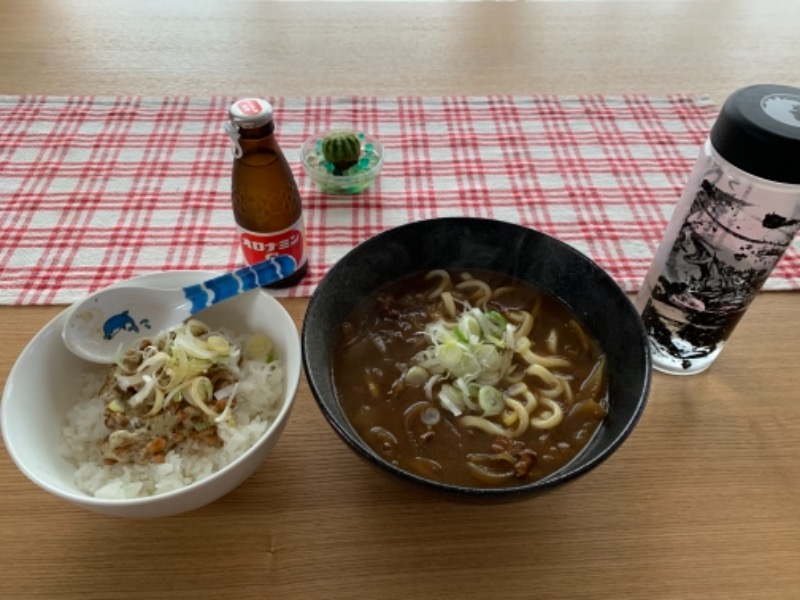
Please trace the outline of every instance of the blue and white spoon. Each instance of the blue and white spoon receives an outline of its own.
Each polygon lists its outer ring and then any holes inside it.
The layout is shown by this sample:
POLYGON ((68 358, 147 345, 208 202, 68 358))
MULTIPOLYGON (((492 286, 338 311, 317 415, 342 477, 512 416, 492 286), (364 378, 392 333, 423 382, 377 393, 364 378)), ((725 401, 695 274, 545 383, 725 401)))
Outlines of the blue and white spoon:
POLYGON ((68 350, 92 363, 113 364, 121 352, 137 339, 149 333, 155 335, 182 322, 204 309, 256 288, 276 282, 294 273, 296 262, 289 256, 277 256, 265 261, 180 289, 161 289, 133 286, 116 286, 95 292, 73 306, 62 329, 62 338, 68 350))

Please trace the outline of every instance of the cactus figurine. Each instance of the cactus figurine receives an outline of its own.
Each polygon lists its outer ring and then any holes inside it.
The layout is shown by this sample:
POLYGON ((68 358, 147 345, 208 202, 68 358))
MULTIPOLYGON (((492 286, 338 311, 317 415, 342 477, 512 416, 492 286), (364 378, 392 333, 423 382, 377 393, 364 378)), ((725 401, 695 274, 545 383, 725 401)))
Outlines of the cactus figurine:
POLYGON ((345 171, 358 163, 361 152, 361 144, 359 139, 354 132, 341 131, 339 132, 332 132, 325 136, 322 143, 322 151, 324 158, 334 166, 334 175, 340 175, 345 171))

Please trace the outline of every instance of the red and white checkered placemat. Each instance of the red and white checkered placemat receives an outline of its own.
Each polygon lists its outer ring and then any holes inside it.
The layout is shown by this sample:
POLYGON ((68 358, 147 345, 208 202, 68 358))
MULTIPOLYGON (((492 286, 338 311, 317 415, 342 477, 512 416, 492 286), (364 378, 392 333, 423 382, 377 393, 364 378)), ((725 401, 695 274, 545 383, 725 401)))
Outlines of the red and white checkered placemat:
MULTIPOLYGON (((451 215, 483 216, 522 224, 550 233, 596 259, 628 292, 638 288, 717 109, 706 95, 677 95, 663 96, 546 96, 273 98, 278 139, 294 170, 303 196, 309 251, 309 274, 300 286, 275 295, 308 296, 325 272, 351 247, 382 230, 414 220, 451 215), (334 127, 350 127, 377 135, 385 144, 385 169, 373 186, 357 196, 330 196, 316 189, 300 168, 299 148, 309 135, 334 127)), ((223 127, 231 97, 86 97, 0 96, 0 304, 67 304, 100 287, 147 272, 183 269, 230 270, 242 265, 229 198, 231 155, 223 127)), ((767 282, 767 289, 800 289, 800 243, 797 239, 767 282)))

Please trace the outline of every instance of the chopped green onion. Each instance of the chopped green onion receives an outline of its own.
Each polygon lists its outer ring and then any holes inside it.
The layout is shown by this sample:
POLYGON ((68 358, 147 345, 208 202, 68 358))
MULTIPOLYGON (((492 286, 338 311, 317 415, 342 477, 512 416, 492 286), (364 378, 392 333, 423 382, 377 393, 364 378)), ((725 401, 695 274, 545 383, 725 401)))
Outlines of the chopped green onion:
POLYGON ((486 313, 487 320, 494 323, 499 331, 505 330, 508 321, 503 315, 498 312, 494 311, 489 311, 486 313))
POLYGON ((245 346, 244 353, 245 358, 249 360, 267 360, 269 363, 268 359, 273 349, 273 342, 265 333, 258 333, 249 338, 245 346))
POLYGON ((423 369, 428 375, 425 391, 427 398, 434 399, 433 386, 441 379, 443 384, 436 395, 442 407, 457 416, 465 412, 481 413, 492 416, 503 410, 503 395, 495 386, 512 366, 515 343, 515 328, 506 317, 496 311, 485 311, 476 307, 469 307, 452 323, 441 320, 428 325, 424 332, 431 346, 415 355, 414 364, 407 374, 407 381, 415 381, 422 374, 411 369, 423 369), (485 389, 482 404, 480 390, 485 389))
POLYGON ((469 341, 468 337, 464 334, 460 328, 460 327, 457 326, 452 329, 454 335, 458 340, 459 341, 463 343, 469 343, 469 341))
POLYGON ((206 345, 209 350, 216 353, 217 357, 226 357, 230 352, 230 344, 224 337, 217 335, 211 335, 206 341, 206 345))
POLYGON ((113 399, 106 407, 113 412, 118 413, 124 413, 125 409, 123 404, 120 399, 113 399))
POLYGON ((493 416, 498 414, 503 410, 505 405, 502 392, 491 386, 484 386, 480 388, 478 395, 478 401, 480 406, 483 410, 483 416, 493 416))
MULTIPOLYGON (((214 332, 202 321, 191 319, 185 323, 160 334, 154 338, 144 338, 117 360, 114 375, 118 388, 131 395, 128 399, 114 399, 106 406, 110 412, 125 413, 133 409, 132 416, 148 418, 158 415, 174 400, 183 400, 195 406, 218 422, 232 419, 230 412, 233 406, 236 388, 235 383, 218 391, 214 399, 214 386, 205 374, 215 365, 227 368, 236 380, 241 352, 238 346, 223 333, 214 332), (219 414, 212 408, 215 400, 227 400, 224 410, 219 414)), ((264 334, 256 334, 246 342, 247 360, 276 360, 273 342, 264 334)))
POLYGON ((405 379, 405 383, 413 387, 423 387, 430 377, 426 370, 422 367, 414 365, 406 372, 405 379))
POLYGON ((422 411, 421 416, 421 421, 425 424, 429 426, 434 426, 440 421, 441 415, 439 411, 436 407, 432 406, 428 406, 422 411))
POLYGON ((460 416, 466 408, 461 395, 456 388, 448 384, 444 384, 439 393, 439 399, 442 406, 456 416, 460 416))
POLYGON ((460 346, 455 343, 448 343, 443 345, 439 351, 438 357, 444 367, 449 370, 456 370, 460 366, 464 352, 460 346))
POLYGON ((482 368, 487 370, 494 371, 498 370, 502 363, 502 359, 496 347, 491 345, 482 345, 475 349, 475 357, 482 368))

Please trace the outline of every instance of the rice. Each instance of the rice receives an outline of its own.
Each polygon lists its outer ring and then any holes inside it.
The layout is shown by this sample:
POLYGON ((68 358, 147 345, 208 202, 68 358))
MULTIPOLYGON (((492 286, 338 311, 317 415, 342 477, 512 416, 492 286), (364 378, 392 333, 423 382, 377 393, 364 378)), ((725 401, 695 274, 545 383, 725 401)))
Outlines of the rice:
POLYGON ((167 453, 163 464, 103 464, 99 443, 111 432, 104 424, 104 404, 98 395, 105 379, 105 373, 88 373, 82 375, 82 383, 78 402, 68 411, 66 423, 62 430, 60 454, 76 465, 74 480, 79 489, 97 498, 118 499, 145 497, 180 489, 204 478, 228 465, 254 445, 274 421, 283 404, 284 394, 284 368, 280 359, 269 362, 244 360, 241 366, 242 375, 237 392, 237 402, 231 413, 231 423, 223 422, 218 425, 218 434, 224 443, 219 449, 197 440, 186 440, 167 453))

